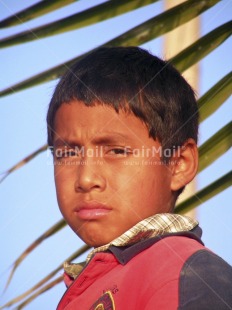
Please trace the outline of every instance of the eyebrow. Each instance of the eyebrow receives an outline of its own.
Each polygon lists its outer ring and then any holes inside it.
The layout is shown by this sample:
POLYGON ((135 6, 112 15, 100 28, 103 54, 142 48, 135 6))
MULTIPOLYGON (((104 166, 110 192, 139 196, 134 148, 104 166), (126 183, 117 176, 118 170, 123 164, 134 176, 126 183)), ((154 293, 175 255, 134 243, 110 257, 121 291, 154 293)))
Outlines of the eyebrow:
POLYGON ((65 139, 59 138, 55 140, 53 144, 55 148, 56 147, 61 147, 68 146, 70 147, 79 145, 79 144, 72 140, 67 139, 67 140, 65 139))
MULTIPOLYGON (((90 140, 92 144, 97 145, 107 145, 112 144, 125 143, 130 141, 128 140, 131 140, 128 136, 120 133, 106 132, 108 133, 100 134, 99 133, 90 140)), ((61 147, 65 146, 74 147, 78 146, 81 147, 82 145, 83 144, 79 142, 78 139, 71 139, 59 138, 54 141, 54 147, 61 147)))
POLYGON ((103 144, 104 145, 118 143, 124 143, 128 141, 129 139, 129 137, 125 135, 118 133, 105 133, 102 135, 97 135, 92 139, 92 143, 98 145, 98 144, 101 145, 103 144))

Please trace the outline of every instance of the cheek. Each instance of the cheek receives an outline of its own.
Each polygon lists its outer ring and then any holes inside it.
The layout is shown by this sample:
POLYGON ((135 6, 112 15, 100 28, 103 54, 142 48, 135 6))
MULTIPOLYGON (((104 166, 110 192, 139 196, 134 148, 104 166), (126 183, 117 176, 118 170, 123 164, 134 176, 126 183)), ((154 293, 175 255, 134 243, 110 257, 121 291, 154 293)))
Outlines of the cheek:
POLYGON ((126 166, 122 163, 119 164, 121 165, 109 165, 105 166, 104 173, 104 177, 106 181, 107 185, 107 190, 111 191, 113 193, 118 194, 123 193, 129 189, 133 180, 133 170, 126 166))
POLYGON ((158 204, 162 203, 163 199, 167 194, 168 196, 170 191, 169 176, 169 172, 165 166, 150 166, 146 167, 142 167, 144 168, 134 177, 137 179, 137 193, 139 193, 140 201, 142 198, 142 203, 154 204, 158 204))
POLYGON ((71 174, 66 172, 62 167, 60 167, 54 170, 55 176, 54 175, 55 181, 56 191, 58 202, 61 209, 63 206, 63 204, 67 203, 68 199, 69 199, 73 196, 71 195, 74 189, 73 179, 71 174))
POLYGON ((122 201, 124 205, 129 204, 133 205, 137 200, 141 201, 143 198, 141 194, 141 192, 146 192, 146 191, 150 192, 151 186, 150 182, 147 182, 147 178, 146 174, 141 167, 130 167, 130 169, 127 167, 124 171, 120 171, 120 173, 115 174, 112 176, 111 174, 111 180, 110 185, 113 190, 122 201))

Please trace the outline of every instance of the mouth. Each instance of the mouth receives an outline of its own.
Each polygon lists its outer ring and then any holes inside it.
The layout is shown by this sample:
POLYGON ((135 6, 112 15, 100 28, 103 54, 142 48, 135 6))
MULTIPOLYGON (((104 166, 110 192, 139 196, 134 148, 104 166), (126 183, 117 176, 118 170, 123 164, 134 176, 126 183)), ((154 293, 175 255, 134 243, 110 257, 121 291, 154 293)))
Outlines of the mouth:
POLYGON ((85 202, 81 203, 75 208, 74 212, 77 217, 82 220, 95 220, 100 219, 104 217, 109 214, 109 213, 112 209, 109 207, 103 204, 93 201, 91 202, 85 202))

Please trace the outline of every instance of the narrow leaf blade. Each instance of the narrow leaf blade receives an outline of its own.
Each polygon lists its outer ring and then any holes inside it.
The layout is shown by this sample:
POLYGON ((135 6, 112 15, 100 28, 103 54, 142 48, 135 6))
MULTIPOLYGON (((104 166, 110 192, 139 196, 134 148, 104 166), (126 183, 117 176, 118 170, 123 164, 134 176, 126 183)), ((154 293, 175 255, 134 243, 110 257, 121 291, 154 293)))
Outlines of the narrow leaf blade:
POLYGON ((232 185, 232 170, 225 175, 209 185, 196 193, 192 196, 181 203, 179 203, 175 209, 175 213, 182 214, 188 212, 197 207, 201 204, 212 198, 226 189, 232 185))
POLYGON ((200 145, 199 152, 199 166, 198 171, 200 172, 211 164, 218 158, 226 152, 232 147, 232 122, 230 122, 221 129, 216 133, 201 146, 200 145))
MULTIPOLYGON (((201 1, 189 0, 161 14, 138 26, 128 31, 114 39, 109 41, 101 46, 123 46, 140 45, 165 33, 181 25, 190 20, 209 8, 220 0, 201 1)), ((21 90, 52 80, 57 79, 61 75, 73 64, 87 54, 83 54, 63 64, 43 72, 8 88, 1 91, 0 93, 0 97, 21 90)), ((183 62, 183 59, 180 60, 183 62)))
POLYGON ((232 21, 226 23, 215 29, 194 43, 192 44, 170 60, 171 63, 181 72, 183 72, 190 67, 210 53, 210 52, 214 50, 225 41, 225 40, 231 36, 232 32, 232 21))
MULTIPOLYGON (((41 280, 35 285, 31 288, 22 294, 12 299, 1 307, 0 308, 1 309, 8 307, 9 307, 22 300, 31 294, 42 286, 49 281, 62 269, 63 265, 64 264, 61 264, 51 272, 45 277, 41 280)), ((88 250, 91 248, 86 244, 81 247, 75 252, 65 260, 70 262, 77 258, 83 254, 88 250)))
POLYGON ((65 227, 66 223, 64 220, 65 219, 62 219, 59 221, 50 228, 38 238, 24 250, 22 254, 18 257, 14 263, 9 277, 6 285, 5 290, 6 290, 10 283, 15 272, 18 267, 27 256, 46 239, 50 237, 56 233, 60 230, 65 227))
POLYGON ((18 34, 0 40, 0 48, 6 47, 31 41, 63 33, 69 31, 74 30, 100 22, 136 9, 142 7, 158 0, 132 0, 111 0, 99 5, 90 8, 86 10, 48 24, 22 32, 18 34))
POLYGON ((22 160, 20 161, 5 172, 1 174, 5 175, 0 179, 0 183, 4 181, 10 174, 20 168, 26 164, 38 155, 47 149, 47 145, 44 145, 38 149, 31 154, 26 157, 22 160))
POLYGON ((64 0, 66 1, 60 0, 50 0, 48 1, 44 0, 21 11, 11 16, 6 18, 0 22, 0 28, 3 28, 18 25, 33 19, 41 16, 45 14, 53 11, 76 1, 78 0, 64 0))
POLYGON ((224 77, 206 93, 198 100, 198 105, 200 113, 200 119, 201 123, 203 121, 212 114, 229 98, 231 94, 232 84, 232 72, 230 72, 224 77))
POLYGON ((31 302, 37 297, 43 293, 47 291, 63 281, 63 277, 61 276, 58 277, 44 286, 39 290, 37 291, 31 296, 22 303, 19 306, 18 304, 16 310, 20 310, 22 309, 31 302))

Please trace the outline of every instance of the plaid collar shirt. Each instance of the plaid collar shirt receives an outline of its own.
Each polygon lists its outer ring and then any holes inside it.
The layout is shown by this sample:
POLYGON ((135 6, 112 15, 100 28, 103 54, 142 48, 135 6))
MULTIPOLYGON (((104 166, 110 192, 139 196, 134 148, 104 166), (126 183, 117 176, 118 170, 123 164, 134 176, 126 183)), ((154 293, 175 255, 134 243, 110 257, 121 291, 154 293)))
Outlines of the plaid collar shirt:
MULTIPOLYGON (((150 238, 168 233, 173 233, 185 231, 190 231, 198 225, 198 222, 190 217, 176 214, 162 213, 150 217, 145 219, 138 223, 120 236, 109 243, 105 245, 96 248, 91 251, 87 256, 86 263, 88 263, 93 256, 97 253, 107 251, 110 246, 126 246, 131 245, 150 238)), ((65 261, 64 268, 65 272, 73 278, 75 279, 78 275, 83 267, 80 266, 80 264, 72 264, 65 261)))
POLYGON ((87 263, 95 253, 107 251, 111 245, 116 246, 125 246, 137 243, 137 242, 151 238, 160 235, 167 233, 172 233, 184 231, 189 231, 198 225, 197 221, 185 216, 174 214, 165 213, 161 214, 157 214, 145 219, 138 223, 120 236, 109 243, 105 245, 99 247, 92 250, 87 257, 87 263))

